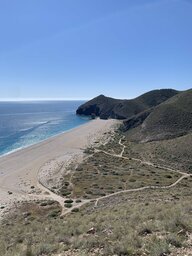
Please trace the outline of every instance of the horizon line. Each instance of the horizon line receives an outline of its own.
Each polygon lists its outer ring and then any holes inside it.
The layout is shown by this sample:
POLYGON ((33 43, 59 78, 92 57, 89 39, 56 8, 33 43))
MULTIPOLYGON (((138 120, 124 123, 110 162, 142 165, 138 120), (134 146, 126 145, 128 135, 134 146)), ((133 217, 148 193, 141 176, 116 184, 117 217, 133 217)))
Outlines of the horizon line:
POLYGON ((90 99, 86 98, 88 99, 83 98, 85 99, 79 98, 0 98, 0 102, 22 102, 37 101, 85 101, 90 99))

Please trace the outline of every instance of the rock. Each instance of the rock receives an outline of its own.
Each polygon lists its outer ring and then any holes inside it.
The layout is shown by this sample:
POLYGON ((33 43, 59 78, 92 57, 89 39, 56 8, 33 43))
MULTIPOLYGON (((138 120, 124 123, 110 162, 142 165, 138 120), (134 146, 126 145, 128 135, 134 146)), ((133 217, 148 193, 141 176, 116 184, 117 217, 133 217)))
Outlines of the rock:
POLYGON ((32 214, 29 212, 25 212, 22 214, 24 218, 26 218, 30 216, 32 214))
POLYGON ((87 231, 87 234, 95 234, 96 233, 96 229, 93 227, 87 231))
POLYGON ((186 231, 183 229, 182 229, 176 234, 179 235, 186 235, 186 231))
POLYGON ((114 233, 109 229, 105 229, 101 232, 107 235, 110 235, 114 233))

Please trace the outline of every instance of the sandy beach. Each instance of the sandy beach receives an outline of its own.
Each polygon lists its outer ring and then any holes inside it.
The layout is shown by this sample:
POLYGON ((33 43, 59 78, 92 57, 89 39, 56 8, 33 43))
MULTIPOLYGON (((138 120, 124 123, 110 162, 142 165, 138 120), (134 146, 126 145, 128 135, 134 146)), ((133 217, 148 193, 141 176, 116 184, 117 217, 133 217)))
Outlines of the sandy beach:
MULTIPOLYGON (((49 190, 46 191, 47 180, 53 178, 57 181, 59 174, 57 176, 57 171, 62 164, 67 164, 72 160, 76 160, 82 157, 84 149, 103 136, 103 134, 111 129, 117 124, 117 120, 104 120, 96 119, 76 128, 37 144, 1 157, 0 160, 0 208, 1 206, 0 214, 7 211, 10 205, 22 200, 30 200, 47 197, 54 199, 55 195, 51 195, 49 190), (39 184, 39 178, 41 181, 39 184)), ((59 197, 55 200, 60 201, 59 197)))

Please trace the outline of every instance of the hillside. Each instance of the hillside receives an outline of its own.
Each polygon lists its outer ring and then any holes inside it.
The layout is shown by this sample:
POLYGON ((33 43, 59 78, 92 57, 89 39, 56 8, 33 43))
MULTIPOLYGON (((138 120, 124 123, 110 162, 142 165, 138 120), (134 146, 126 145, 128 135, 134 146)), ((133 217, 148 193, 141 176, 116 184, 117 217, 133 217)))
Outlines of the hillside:
MULTIPOLYGON (((149 141, 156 140, 167 139, 184 135, 192 131, 192 90, 188 90, 179 94, 178 94, 151 110, 145 118, 143 118, 143 122, 138 123, 138 125, 141 124, 140 128, 135 129, 135 131, 130 132, 134 134, 131 136, 143 141, 149 141)), ((133 125, 132 124, 134 120, 138 121, 139 117, 141 116, 137 116, 124 122, 127 131, 131 127, 132 129, 133 125)))
POLYGON ((150 109, 151 108, 156 106, 177 94, 178 94, 178 91, 170 89, 162 89, 160 90, 154 90, 144 94, 134 99, 130 100, 123 100, 110 98, 103 95, 101 95, 87 102, 79 107, 76 112, 79 115, 91 115, 93 114, 100 117, 102 119, 114 118, 119 119, 126 119, 150 109))
POLYGON ((129 139, 145 142, 156 140, 168 139, 184 135, 191 131, 192 131, 192 89, 183 92, 179 92, 171 89, 163 89, 151 91, 131 100, 123 100, 110 98, 103 95, 101 95, 85 103, 77 109, 77 114, 82 115, 94 115, 104 119, 112 118, 119 119, 124 119, 124 124, 123 131, 128 133, 129 139))

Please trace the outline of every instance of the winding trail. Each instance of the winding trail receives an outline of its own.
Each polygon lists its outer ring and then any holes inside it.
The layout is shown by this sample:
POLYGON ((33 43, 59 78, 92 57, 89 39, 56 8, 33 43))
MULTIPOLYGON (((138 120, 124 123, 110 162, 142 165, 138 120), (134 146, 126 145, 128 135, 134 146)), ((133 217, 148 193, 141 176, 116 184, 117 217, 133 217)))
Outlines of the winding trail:
MULTIPOLYGON (((62 214, 68 211, 67 207, 65 210, 63 202, 64 202, 65 198, 61 197, 53 192, 48 189, 46 183, 42 183, 46 186, 39 184, 38 177, 38 170, 45 164, 54 159, 58 159, 63 158, 64 155, 73 154, 82 154, 83 150, 97 140, 103 141, 101 139, 104 135, 109 133, 119 125, 120 121, 114 120, 107 120, 95 119, 85 124, 41 142, 6 155, 0 157, 0 221, 18 201, 23 202, 27 201, 51 199, 55 200, 62 206, 62 214)), ((88 201, 83 200, 78 205, 76 202, 72 205, 78 207, 88 201)), ((52 166, 48 166, 48 170, 44 170, 46 175, 52 166)))
POLYGON ((119 153, 119 157, 123 157, 124 151, 126 147, 124 144, 122 144, 122 139, 126 138, 125 137, 124 135, 121 139, 120 137, 119 144, 121 146, 122 146, 122 150, 120 154, 119 153))
POLYGON ((41 191, 45 193, 44 195, 39 195, 39 198, 50 199, 55 201, 59 203, 61 207, 62 211, 61 210, 61 215, 65 214, 64 213, 64 204, 65 198, 62 198, 64 197, 58 195, 47 188, 39 181, 38 186, 41 191))
POLYGON ((98 204, 98 201, 102 199, 108 198, 116 195, 124 193, 133 192, 141 191, 149 189, 167 189, 171 188, 175 186, 181 181, 185 178, 191 176, 190 174, 185 174, 187 175, 184 175, 177 180, 177 181, 170 185, 166 186, 147 186, 134 189, 131 189, 119 191, 112 194, 107 195, 96 199, 95 206, 95 208, 98 204))
POLYGON ((120 191, 104 196, 97 198, 96 199, 95 204, 95 208, 98 204, 99 200, 100 200, 114 196, 119 194, 131 192, 142 191, 148 189, 167 189, 171 188, 175 186, 179 183, 185 178, 190 177, 192 177, 192 174, 190 174, 183 172, 179 170, 175 170, 171 168, 164 166, 159 165, 149 162, 141 160, 142 159, 124 157, 123 155, 126 147, 122 142, 122 139, 126 138, 123 136, 119 141, 119 145, 122 146, 122 150, 120 154, 112 154, 106 151, 102 150, 97 150, 96 148, 95 152, 101 152, 107 155, 124 159, 128 160, 132 159, 131 160, 139 162, 143 164, 161 169, 170 171, 176 173, 183 175, 178 179, 178 180, 171 184, 167 186, 147 186, 134 189, 129 189, 120 191))
MULTIPOLYGON (((67 208, 64 206, 65 202, 65 200, 70 199, 67 197, 63 197, 53 192, 48 188, 38 179, 38 187, 41 191, 41 192, 45 194, 35 195, 36 198, 43 200, 50 199, 55 201, 59 203, 61 208, 61 212, 60 216, 63 216, 71 212, 73 209, 78 207, 78 208, 87 203, 91 201, 92 200, 81 199, 81 202, 76 203, 78 202, 74 201, 77 199, 70 198, 73 200, 73 205, 71 208, 67 208)), ((70 180, 69 182, 71 186, 73 186, 72 181, 73 176, 74 172, 74 170, 71 174, 70 180)))
MULTIPOLYGON (((175 170, 171 168, 164 166, 159 165, 139 159, 135 158, 130 158, 123 156, 126 146, 122 143, 122 139, 124 139, 124 136, 119 140, 118 144, 122 147, 120 154, 113 154, 106 151, 102 150, 95 149, 95 153, 101 152, 107 155, 120 158, 123 159, 136 161, 142 163, 142 164, 154 167, 176 173, 182 175, 180 178, 173 183, 169 185, 165 186, 156 186, 150 185, 152 186, 146 186, 138 188, 132 189, 123 190, 94 199, 81 199, 80 203, 74 203, 74 204, 71 208, 67 209, 64 206, 64 202, 67 198, 58 195, 51 191, 40 183, 40 180, 39 183, 39 188, 43 191, 47 193, 49 195, 42 196, 44 197, 55 200, 56 201, 60 204, 62 209, 61 216, 63 216, 69 213, 75 208, 80 207, 84 205, 93 201, 95 201, 95 205, 93 206, 97 207, 100 200, 112 197, 121 194, 131 192, 136 192, 145 190, 150 189, 168 189, 174 187, 184 179, 188 177, 192 177, 192 174, 189 174, 179 170, 175 170)), ((74 173, 74 171, 71 176, 70 184, 71 182, 74 173)), ((75 199, 73 199, 74 201, 75 202, 75 199)))

